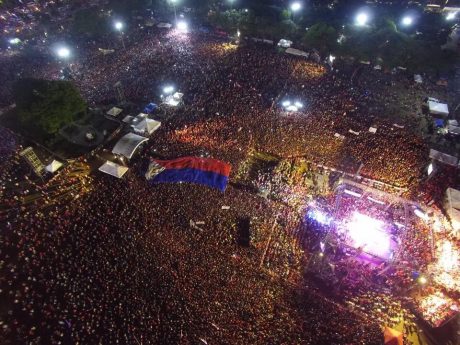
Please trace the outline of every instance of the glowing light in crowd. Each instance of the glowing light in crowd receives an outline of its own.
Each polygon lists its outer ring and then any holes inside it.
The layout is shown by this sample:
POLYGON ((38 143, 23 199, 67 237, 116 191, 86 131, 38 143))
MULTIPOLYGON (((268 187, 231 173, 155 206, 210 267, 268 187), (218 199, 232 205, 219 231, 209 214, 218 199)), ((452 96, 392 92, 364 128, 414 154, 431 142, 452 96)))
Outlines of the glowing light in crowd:
POLYGON ((172 86, 165 86, 163 89, 163 91, 165 94, 169 94, 173 92, 174 91, 174 87, 172 86))
POLYGON ((390 256, 391 244, 390 236, 383 230, 383 222, 360 213, 355 212, 346 227, 349 235, 355 247, 363 249, 363 250, 381 257, 386 257, 390 256))
POLYGON ((18 38, 13 38, 9 40, 9 43, 12 44, 18 44, 20 43, 20 39, 18 38))
POLYGON ((324 225, 328 225, 330 224, 332 220, 328 215, 321 211, 317 209, 311 209, 307 212, 307 216, 312 219, 319 223, 324 225))
POLYGON ((427 170, 428 175, 431 175, 433 171, 434 170, 433 165, 434 164, 430 163, 427 170))
POLYGON ((237 37, 240 37, 241 33, 239 29, 237 32, 237 37))
POLYGON ((302 6, 300 2, 295 2, 291 4, 291 10, 295 12, 300 10, 302 6))
POLYGON ((177 29, 182 32, 187 32, 188 30, 188 24, 184 21, 179 21, 177 24, 177 29))
POLYGON ((281 103, 285 110, 289 112, 296 112, 303 107, 303 103, 299 101, 296 101, 292 102, 288 100, 286 100, 281 103))
POLYGON ((428 221, 428 216, 423 212, 419 209, 415 209, 414 212, 415 215, 420 218, 426 221, 427 219, 428 221))
POLYGON ((362 26, 366 25, 369 19, 369 17, 366 13, 362 12, 363 13, 359 13, 356 17, 356 25, 361 26, 362 26))
POLYGON ((456 18, 457 12, 450 12, 446 15, 446 19, 449 20, 454 20, 456 18))
POLYGON ((116 30, 121 31, 123 28, 123 23, 119 21, 116 21, 114 25, 116 30))
POLYGON ((70 57, 70 52, 69 48, 65 47, 61 47, 57 49, 56 52, 58 56, 59 57, 65 59, 69 57, 70 57))
POLYGON ((448 271, 457 270, 459 267, 459 254, 458 250, 456 250, 451 241, 445 240, 440 247, 440 251, 439 255, 438 264, 443 270, 448 271))
POLYGON ((413 21, 413 18, 409 16, 405 16, 404 18, 403 16, 402 23, 404 26, 408 26, 412 25, 413 21))
POLYGON ((421 276, 418 278, 418 281, 421 285, 425 285, 427 282, 427 278, 423 276, 421 276))

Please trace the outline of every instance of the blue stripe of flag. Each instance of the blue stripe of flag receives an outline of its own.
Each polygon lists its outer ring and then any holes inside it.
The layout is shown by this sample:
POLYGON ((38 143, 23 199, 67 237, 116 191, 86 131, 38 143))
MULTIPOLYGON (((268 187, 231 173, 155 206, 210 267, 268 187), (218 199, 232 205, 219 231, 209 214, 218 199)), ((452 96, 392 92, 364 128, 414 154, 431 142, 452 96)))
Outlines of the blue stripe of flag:
POLYGON ((206 185, 210 187, 218 189, 223 192, 225 190, 228 183, 228 177, 211 171, 206 171, 190 168, 186 168, 182 169, 166 169, 156 176, 150 181, 153 183, 171 183, 184 182, 202 184, 206 185))

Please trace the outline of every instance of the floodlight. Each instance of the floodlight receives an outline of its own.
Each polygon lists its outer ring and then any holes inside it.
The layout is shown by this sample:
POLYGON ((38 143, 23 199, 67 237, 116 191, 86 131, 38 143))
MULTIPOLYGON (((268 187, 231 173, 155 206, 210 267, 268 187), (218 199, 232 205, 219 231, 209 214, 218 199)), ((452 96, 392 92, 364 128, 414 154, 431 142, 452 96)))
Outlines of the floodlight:
POLYGON ((304 107, 303 106, 303 104, 301 102, 297 101, 295 103, 295 107, 300 108, 304 107))
POLYGON ((291 4, 291 10, 295 12, 301 9, 302 6, 300 2, 295 2, 291 4))
POLYGON ((413 18, 409 16, 404 16, 402 20, 402 24, 405 26, 410 26, 413 22, 413 18))
POLYGON ((13 38, 9 40, 9 43, 12 44, 18 44, 20 43, 20 39, 18 38, 13 38))
POLYGON ((365 13, 359 13, 356 17, 356 23, 358 26, 362 26, 366 25, 369 19, 369 16, 365 13))
POLYGON ((163 89, 163 91, 165 94, 169 94, 173 92, 174 91, 174 87, 172 86, 165 86, 163 89))
POLYGON ((188 24, 184 21, 179 21, 177 24, 177 29, 183 32, 187 32, 188 30, 188 24))
POLYGON ((457 12, 449 12, 446 16, 446 20, 454 20, 456 18, 457 12))
POLYGON ((56 52, 57 52, 58 57, 65 59, 69 57, 70 55, 70 50, 66 47, 62 47, 58 48, 56 52))
POLYGON ((116 27, 114 28, 120 31, 123 29, 123 23, 119 21, 118 21, 116 22, 115 22, 114 26, 116 27))
POLYGON ((283 107, 287 107, 291 105, 291 102, 288 100, 284 101, 283 100, 282 105, 283 107))

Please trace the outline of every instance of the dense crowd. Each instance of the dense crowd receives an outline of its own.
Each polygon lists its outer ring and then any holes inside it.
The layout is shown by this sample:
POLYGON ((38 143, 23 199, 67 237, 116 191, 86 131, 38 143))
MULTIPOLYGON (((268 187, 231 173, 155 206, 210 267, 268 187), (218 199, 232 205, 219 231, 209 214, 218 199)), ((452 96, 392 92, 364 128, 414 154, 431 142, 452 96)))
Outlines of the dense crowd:
MULTIPOLYGON (((370 96, 358 87, 352 88, 344 74, 329 71, 323 66, 279 53, 263 45, 237 47, 205 34, 152 31, 133 32, 126 38, 127 48, 105 56, 98 51, 98 43, 81 44, 79 60, 71 62, 72 78, 90 104, 110 103, 116 96, 112 85, 121 80, 126 98, 140 104, 157 99, 164 83, 173 83, 184 95, 184 105, 176 109, 166 109, 167 117, 161 128, 131 163, 131 172, 122 180, 96 174, 91 177, 66 179, 72 168, 61 173, 62 178, 46 184, 40 194, 49 206, 41 209, 39 200, 30 211, 16 198, 10 206, 18 207, 14 219, 8 218, 6 230, 2 234, 0 295, 5 302, 1 308, 2 343, 85 344, 134 344, 153 343, 176 344, 216 343, 221 344, 382 344, 382 332, 377 322, 325 298, 323 294, 301 280, 302 251, 296 250, 302 218, 292 211, 287 189, 280 201, 271 201, 248 191, 242 186, 231 183, 224 194, 199 186, 183 184, 150 186, 139 175, 143 161, 150 156, 169 158, 187 155, 205 155, 231 162, 235 176, 250 152, 263 152, 283 158, 298 157, 353 173, 362 164, 361 174, 390 183, 406 187, 419 179, 420 169, 426 162, 426 148, 419 138, 380 119, 378 108, 373 112, 362 106, 370 96), (253 223, 253 242, 249 248, 237 245, 241 220, 247 218, 253 223), (287 114, 278 105, 285 97, 298 97, 306 104, 299 112, 287 114), (57 202, 47 192, 70 196, 57 202), (370 126, 378 128, 375 134, 368 131, 370 126), (289 232, 298 234, 297 239, 289 237, 289 232), (335 132, 346 137, 342 139, 334 137, 335 132), (68 190, 68 184, 79 188, 68 190)), ((37 62, 19 61, 17 66, 0 64, 7 77, 0 91, 1 105, 12 103, 10 88, 18 70, 24 76, 59 78, 61 66, 44 57, 37 62)), ((12 178, 19 163, 9 167, 3 175, 12 178)), ((357 262, 354 271, 348 262, 349 272, 368 272, 357 262)), ((279 186, 280 182, 261 177, 261 182, 279 186)), ((314 188, 305 187, 299 194, 314 192, 314 188)))

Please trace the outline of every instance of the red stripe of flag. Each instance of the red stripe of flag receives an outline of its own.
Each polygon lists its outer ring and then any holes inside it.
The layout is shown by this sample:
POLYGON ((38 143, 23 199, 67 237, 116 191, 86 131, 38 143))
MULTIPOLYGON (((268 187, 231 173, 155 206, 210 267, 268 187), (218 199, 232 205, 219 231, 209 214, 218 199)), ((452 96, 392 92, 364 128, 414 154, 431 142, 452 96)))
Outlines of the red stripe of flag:
POLYGON ((231 169, 231 165, 227 163, 214 159, 210 158, 190 157, 183 157, 178 159, 170 160, 153 160, 162 166, 166 169, 181 169, 190 168, 217 173, 228 177, 230 173, 231 169))

